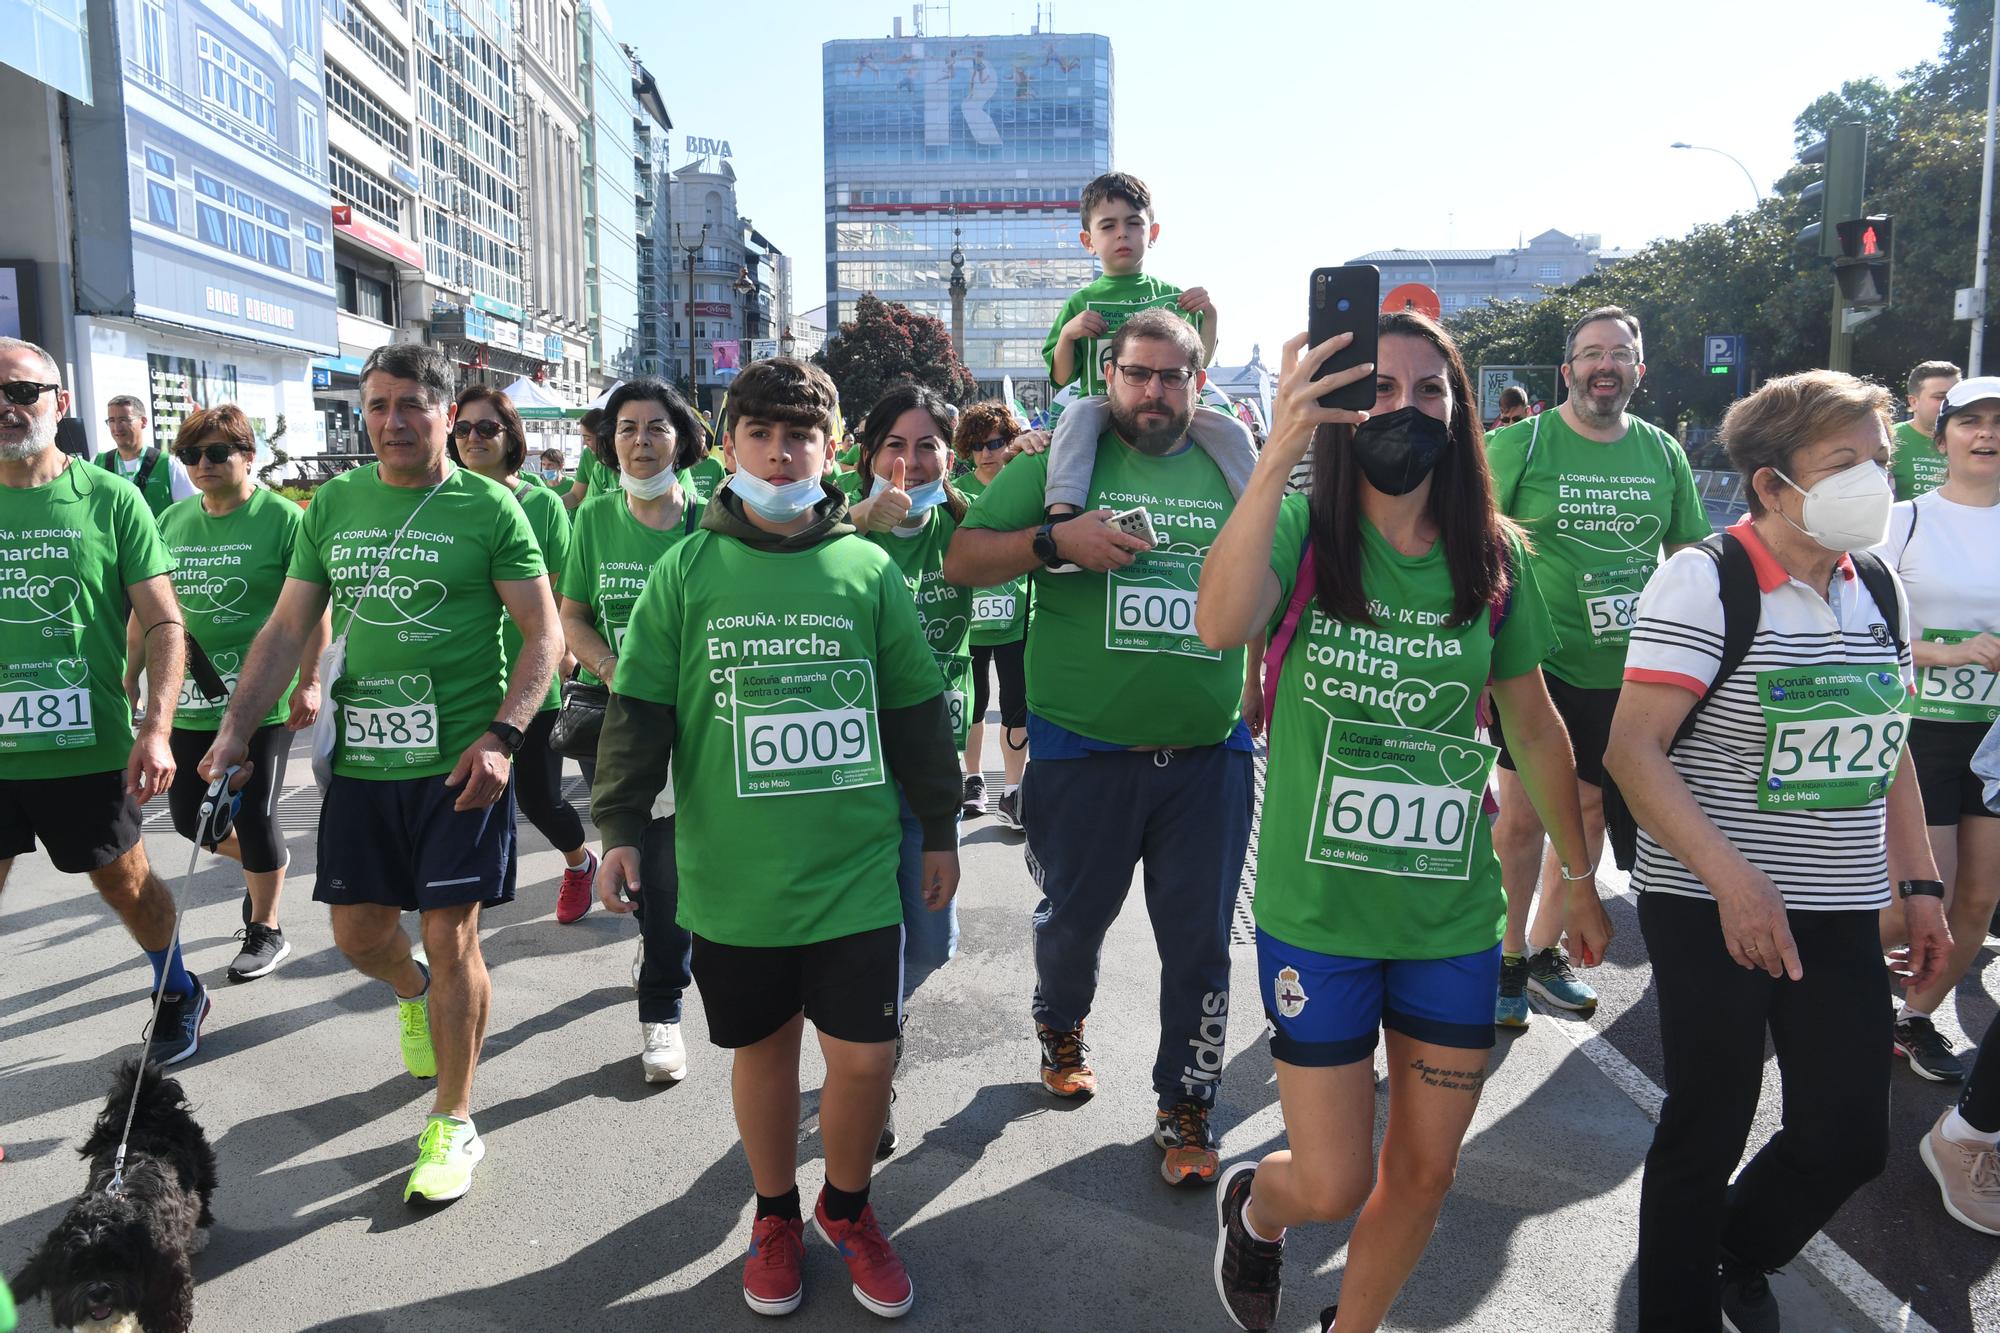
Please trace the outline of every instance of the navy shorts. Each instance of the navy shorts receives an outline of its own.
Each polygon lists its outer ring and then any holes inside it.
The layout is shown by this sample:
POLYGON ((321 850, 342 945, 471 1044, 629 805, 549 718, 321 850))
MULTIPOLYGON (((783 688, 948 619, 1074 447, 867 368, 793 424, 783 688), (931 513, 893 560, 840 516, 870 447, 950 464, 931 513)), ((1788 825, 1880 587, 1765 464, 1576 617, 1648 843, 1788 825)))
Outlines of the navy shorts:
POLYGON ((419 912, 474 903, 490 906, 511 901, 515 893, 515 797, 512 777, 502 798, 484 809, 457 812, 453 807, 460 789, 445 787, 445 775, 391 780, 360 779, 336 774, 325 792, 318 832, 318 859, 313 900, 334 905, 374 904, 419 912))
POLYGON ((1424 1043, 1482 1051, 1494 1047, 1493 1005, 1500 974, 1500 946, 1463 956, 1421 960, 1381 960, 1322 954, 1287 944, 1260 929, 1256 938, 1260 990, 1269 1023, 1274 1058, 1299 1067, 1335 1067, 1370 1059, 1384 1026, 1424 1043))

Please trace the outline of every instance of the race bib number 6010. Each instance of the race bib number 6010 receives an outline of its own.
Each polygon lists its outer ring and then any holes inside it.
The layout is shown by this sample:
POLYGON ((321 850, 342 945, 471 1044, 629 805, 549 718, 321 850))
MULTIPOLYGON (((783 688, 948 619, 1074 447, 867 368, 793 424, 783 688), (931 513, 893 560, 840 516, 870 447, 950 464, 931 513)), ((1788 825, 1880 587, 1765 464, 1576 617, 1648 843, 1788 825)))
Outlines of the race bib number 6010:
POLYGON ((866 659, 735 667, 729 674, 736 736, 737 795, 744 797, 791 795, 845 790, 879 785, 886 780, 877 727, 874 665, 866 659))
POLYGON ((1418 729, 1340 721, 1329 726, 1308 836, 1306 861, 1372 873, 1461 881, 1469 878, 1479 803, 1498 750, 1476 741, 1418 729))

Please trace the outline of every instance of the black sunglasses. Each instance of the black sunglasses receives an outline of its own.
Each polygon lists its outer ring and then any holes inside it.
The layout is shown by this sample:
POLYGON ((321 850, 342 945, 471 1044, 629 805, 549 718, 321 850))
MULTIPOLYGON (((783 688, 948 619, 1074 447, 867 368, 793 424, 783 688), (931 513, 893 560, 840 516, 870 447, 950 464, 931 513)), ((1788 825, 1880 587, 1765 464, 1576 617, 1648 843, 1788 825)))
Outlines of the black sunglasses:
POLYGON ((175 449, 174 455, 184 467, 193 468, 205 457, 209 463, 218 465, 226 463, 238 450, 238 446, 230 443, 211 443, 206 445, 191 445, 175 449))
POLYGON ((1007 438, 997 436, 989 440, 973 444, 971 448, 975 451, 990 451, 1004 449, 1011 443, 1007 438))
POLYGON ((32 404, 44 393, 61 390, 60 383, 42 383, 31 381, 10 381, 0 384, 0 393, 10 402, 19 406, 27 406, 32 404))
POLYGON ((476 431, 482 439, 491 440, 497 437, 503 429, 502 423, 495 420, 487 419, 476 421, 461 420, 454 423, 452 433, 457 438, 463 440, 476 431))

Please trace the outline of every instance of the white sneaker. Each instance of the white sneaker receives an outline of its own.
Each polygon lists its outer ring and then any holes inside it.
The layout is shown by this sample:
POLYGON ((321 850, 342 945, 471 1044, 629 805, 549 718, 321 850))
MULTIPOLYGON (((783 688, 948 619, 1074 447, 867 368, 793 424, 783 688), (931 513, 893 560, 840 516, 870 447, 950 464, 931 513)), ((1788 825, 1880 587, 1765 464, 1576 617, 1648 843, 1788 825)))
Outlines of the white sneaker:
POLYGON ((635 993, 640 989, 644 957, 644 941, 642 936, 638 941, 631 965, 631 977, 632 987, 635 993))
POLYGON ((650 1084, 680 1082, 686 1075, 686 1053, 678 1023, 641 1023, 642 1049, 641 1058, 645 1081, 650 1084))

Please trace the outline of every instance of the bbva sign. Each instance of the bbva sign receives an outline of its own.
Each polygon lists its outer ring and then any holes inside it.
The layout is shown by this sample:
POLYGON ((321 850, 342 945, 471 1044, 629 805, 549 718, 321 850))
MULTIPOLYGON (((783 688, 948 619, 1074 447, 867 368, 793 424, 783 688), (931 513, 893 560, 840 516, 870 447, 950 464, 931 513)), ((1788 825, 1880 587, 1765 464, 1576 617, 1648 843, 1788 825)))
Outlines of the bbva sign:
POLYGON ((728 140, 687 135, 686 140, 686 151, 690 157, 709 157, 730 158, 732 154, 728 140))

